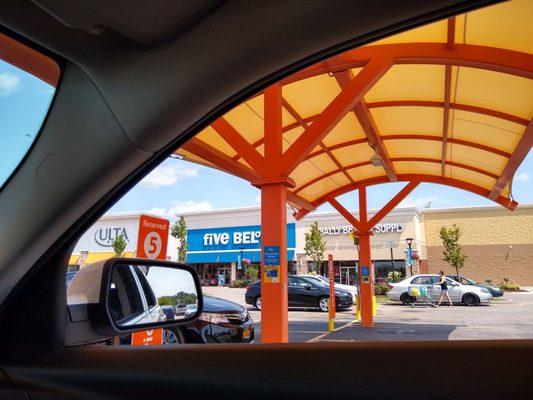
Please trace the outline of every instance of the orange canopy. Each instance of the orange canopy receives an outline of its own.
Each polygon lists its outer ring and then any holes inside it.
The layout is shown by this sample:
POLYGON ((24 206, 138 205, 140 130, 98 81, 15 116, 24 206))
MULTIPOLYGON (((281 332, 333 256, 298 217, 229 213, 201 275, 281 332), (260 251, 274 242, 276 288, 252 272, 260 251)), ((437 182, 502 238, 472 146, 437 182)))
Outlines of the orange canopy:
POLYGON ((305 69, 280 82, 283 153, 273 162, 265 157, 265 137, 269 124, 266 114, 265 91, 241 104, 213 123, 175 152, 187 160, 223 170, 252 182, 285 175, 290 182, 287 199, 298 211, 298 218, 345 192, 376 184, 398 181, 438 183, 464 189, 490 199, 512 210, 518 205, 512 198, 512 177, 533 145, 533 23, 533 1, 517 0, 503 3, 411 30, 344 53, 305 69))

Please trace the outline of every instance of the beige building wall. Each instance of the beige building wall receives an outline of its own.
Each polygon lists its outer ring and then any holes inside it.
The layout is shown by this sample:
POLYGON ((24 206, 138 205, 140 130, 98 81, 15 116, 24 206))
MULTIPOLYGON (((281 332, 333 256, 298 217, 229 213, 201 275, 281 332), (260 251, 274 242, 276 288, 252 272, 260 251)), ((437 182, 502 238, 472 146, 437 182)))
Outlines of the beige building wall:
POLYGON ((454 223, 458 225, 462 233, 460 242, 468 258, 461 273, 479 281, 490 279, 497 284, 501 283, 504 277, 515 283, 522 285, 533 285, 533 205, 519 206, 515 211, 510 211, 498 206, 437 210, 425 210, 424 214, 427 256, 429 272, 436 272, 443 270, 448 273, 455 272, 442 259, 442 245, 439 235, 439 231, 442 226, 451 227, 454 223))

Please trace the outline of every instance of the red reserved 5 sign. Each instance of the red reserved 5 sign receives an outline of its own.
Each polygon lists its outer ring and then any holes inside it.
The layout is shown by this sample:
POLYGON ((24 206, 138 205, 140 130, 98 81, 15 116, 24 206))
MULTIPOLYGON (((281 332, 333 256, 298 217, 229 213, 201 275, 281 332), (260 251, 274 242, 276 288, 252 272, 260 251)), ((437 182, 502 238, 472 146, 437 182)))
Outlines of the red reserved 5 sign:
POLYGON ((170 224, 168 220, 144 215, 141 215, 139 222, 139 230, 137 246, 137 257, 142 258, 148 258, 153 259, 166 260, 169 230, 170 224))
MULTIPOLYGON (((169 229, 170 224, 168 220, 144 215, 140 215, 137 248, 137 257, 153 259, 166 260, 169 229)), ((154 329, 145 331, 135 332, 132 334, 131 343, 133 346, 154 345, 162 345, 162 329, 154 329)))

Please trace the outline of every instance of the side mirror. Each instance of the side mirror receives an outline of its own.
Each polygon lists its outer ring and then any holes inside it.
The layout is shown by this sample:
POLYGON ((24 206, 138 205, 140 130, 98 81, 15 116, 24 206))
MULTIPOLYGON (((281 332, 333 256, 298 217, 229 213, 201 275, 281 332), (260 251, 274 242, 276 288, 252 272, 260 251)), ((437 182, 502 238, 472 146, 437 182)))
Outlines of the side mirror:
POLYGON ((144 259, 122 258, 112 258, 105 261, 98 262, 81 269, 72 279, 67 292, 67 303, 69 318, 67 330, 67 344, 85 343, 102 339, 111 336, 123 335, 141 329, 151 329, 170 325, 180 325, 196 319, 203 311, 203 299, 200 283, 196 272, 189 266, 172 262, 144 259), (174 313, 169 318, 160 306, 170 306, 165 308, 167 314, 174 313))
POLYGON ((311 290, 312 286, 309 284, 307 284, 303 287, 307 290, 311 290))

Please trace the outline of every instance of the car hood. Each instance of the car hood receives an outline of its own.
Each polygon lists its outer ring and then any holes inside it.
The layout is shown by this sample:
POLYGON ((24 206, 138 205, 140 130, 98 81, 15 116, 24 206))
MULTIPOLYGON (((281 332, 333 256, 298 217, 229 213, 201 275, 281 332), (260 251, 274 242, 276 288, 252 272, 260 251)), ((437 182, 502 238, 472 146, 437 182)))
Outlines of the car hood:
POLYGON ((214 313, 237 314, 245 311, 244 307, 234 302, 227 300, 215 297, 209 296, 204 296, 204 305, 203 312, 214 313))

